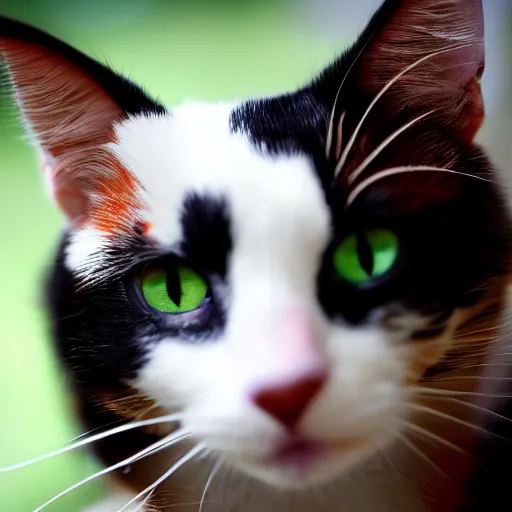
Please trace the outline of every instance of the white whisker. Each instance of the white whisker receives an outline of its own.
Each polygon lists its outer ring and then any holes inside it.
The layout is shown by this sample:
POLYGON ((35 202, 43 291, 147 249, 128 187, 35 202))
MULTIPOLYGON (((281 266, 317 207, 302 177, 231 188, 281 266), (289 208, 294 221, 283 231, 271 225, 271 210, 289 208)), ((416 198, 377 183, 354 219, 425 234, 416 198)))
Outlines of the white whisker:
POLYGON ((123 419, 119 419, 115 421, 99 427, 94 428, 88 431, 78 435, 71 440, 71 443, 74 443, 106 427, 117 424, 123 422, 123 419))
POLYGON ((464 455, 468 456, 467 452, 465 452, 462 448, 433 433, 428 430, 421 427, 413 423, 407 422, 406 425, 407 428, 425 437, 431 439, 464 455))
POLYGON ((416 447, 412 441, 411 441, 405 436, 401 434, 398 434, 398 439, 402 441, 406 446, 423 460, 426 462, 433 468, 446 478, 451 481, 450 477, 443 471, 426 455, 417 447, 416 447))
POLYGON ((434 109, 414 119, 396 131, 382 142, 350 175, 348 178, 348 183, 352 184, 377 157, 381 152, 385 149, 400 135, 406 131, 420 121, 434 112, 434 109))
POLYGON ((180 417, 177 415, 170 415, 126 424, 90 437, 66 447, 35 458, 18 464, 2 468, 0 468, 0 473, 4 472, 8 472, 24 468, 52 458, 87 445, 117 434, 125 432, 134 429, 164 423, 180 421, 180 417))
POLYGON ((512 395, 504 395, 483 393, 466 391, 450 390, 435 388, 424 388, 418 387, 413 389, 419 394, 427 395, 444 396, 468 396, 490 398, 512 398, 512 395))
POLYGON ((340 156, 342 148, 343 130, 343 123, 346 115, 346 111, 344 111, 340 117, 340 119, 338 123, 337 135, 335 151, 335 156, 337 160, 340 156))
MULTIPOLYGON (((496 326, 492 326, 494 327, 489 327, 481 329, 471 330, 468 334, 470 335, 474 335, 480 333, 492 331, 494 334, 500 331, 500 327, 496 326)), ((467 335, 462 333, 455 333, 455 338, 461 337, 465 339, 467 335)))
POLYGON ((190 450, 186 455, 181 458, 165 473, 152 484, 142 491, 136 496, 123 506, 118 512, 123 512, 127 510, 129 506, 135 503, 145 496, 148 493, 154 490, 180 468, 185 464, 201 453, 205 449, 205 445, 199 444, 190 450))
POLYGON ((69 487, 52 498, 33 511, 35 512, 39 512, 59 499, 82 486, 105 475, 164 449, 172 445, 181 440, 190 436, 190 434, 179 430, 178 432, 170 435, 160 440, 134 455, 127 458, 120 462, 106 468, 92 475, 69 487))
POLYGON ((495 367, 504 368, 510 366, 512 366, 512 363, 483 363, 479 364, 462 366, 457 368, 459 370, 466 370, 478 368, 491 367, 495 367))
POLYGON ((423 406, 418 404, 412 403, 407 403, 406 406, 418 411, 433 415, 446 420, 466 427, 471 428, 477 431, 487 434, 488 432, 487 430, 477 425, 472 424, 454 416, 444 413, 435 409, 423 406))
POLYGON ((364 180, 357 186, 353 190, 349 195, 346 204, 346 209, 350 206, 361 192, 376 182, 391 176, 404 173, 417 172, 440 172, 453 174, 467 177, 487 182, 491 182, 492 181, 482 177, 461 172, 449 169, 430 166, 401 166, 397 167, 391 168, 379 172, 371 176, 364 180))
POLYGON ((438 378, 435 379, 435 382, 439 382, 441 381, 446 382, 450 382, 462 380, 483 380, 483 381, 487 380, 496 381, 496 380, 501 381, 511 381, 512 377, 500 377, 472 375, 466 375, 462 376, 457 376, 438 378))
POLYGON ((210 473, 208 478, 202 495, 198 512, 202 512, 205 501, 206 496, 211 483, 220 469, 222 464, 220 460, 217 460, 210 473))
POLYGON ((448 52, 455 51, 470 47, 473 47, 483 43, 476 43, 446 47, 425 56, 419 59, 401 71, 384 86, 376 96, 367 109, 353 133, 334 171, 334 177, 335 179, 345 164, 349 153, 354 144, 357 137, 362 127, 364 122, 379 100, 400 78, 417 67, 424 62, 448 52))
MULTIPOLYGON (((155 491, 154 488, 143 501, 141 504, 141 512, 145 512, 146 510, 145 508, 151 499, 155 491)), ((149 512, 149 511, 150 510, 146 511, 149 512)), ((156 510, 154 511, 156 512, 156 510)))
MULTIPOLYGON (((333 105, 329 122, 328 131, 326 141, 326 157, 328 158, 331 151, 333 134, 334 128, 334 118, 337 104, 339 97, 344 85, 352 70, 354 66, 359 60, 364 51, 371 40, 373 35, 365 42, 365 43, 351 64, 346 73, 337 91, 333 105)), ((343 116, 346 114, 344 112, 343 116)))
MULTIPOLYGON (((484 412, 496 418, 508 421, 508 422, 512 422, 512 418, 509 418, 503 415, 491 410, 477 405, 471 402, 467 402, 462 400, 457 399, 448 397, 433 397, 440 400, 447 401, 472 408, 476 410, 484 412)), ((497 434, 492 434, 495 435, 497 434)), ((500 437, 502 436, 497 436, 500 437)))

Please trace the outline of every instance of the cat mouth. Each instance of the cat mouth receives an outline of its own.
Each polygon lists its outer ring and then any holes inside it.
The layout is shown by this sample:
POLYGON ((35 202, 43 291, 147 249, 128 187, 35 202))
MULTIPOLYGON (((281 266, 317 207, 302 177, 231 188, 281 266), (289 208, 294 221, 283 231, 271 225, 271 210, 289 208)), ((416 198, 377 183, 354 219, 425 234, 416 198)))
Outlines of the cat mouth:
POLYGON ((329 454, 329 450, 322 444, 308 439, 296 437, 293 437, 280 443, 264 460, 263 467, 279 476, 279 480, 284 479, 281 483, 286 487, 291 487, 302 486, 308 483, 311 478, 316 472, 317 468, 325 462, 329 454))
POLYGON ((274 453, 270 459, 270 463, 284 468, 293 469, 300 473, 305 473, 312 469, 316 462, 327 455, 327 450, 319 443, 303 438, 291 438, 283 443, 274 453))
POLYGON ((361 438, 334 442, 323 442, 302 437, 294 436, 282 441, 278 446, 265 460, 264 467, 282 478, 285 486, 293 488, 311 484, 317 484, 331 480, 357 462, 368 450, 368 439, 361 438))

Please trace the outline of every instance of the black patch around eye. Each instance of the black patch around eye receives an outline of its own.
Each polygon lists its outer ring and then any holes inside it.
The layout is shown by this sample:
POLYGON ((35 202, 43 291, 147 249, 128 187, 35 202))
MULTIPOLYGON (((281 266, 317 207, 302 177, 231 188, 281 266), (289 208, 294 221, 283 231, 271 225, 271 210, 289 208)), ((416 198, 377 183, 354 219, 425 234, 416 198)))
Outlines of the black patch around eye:
POLYGON ((228 260, 232 247, 231 223, 227 201, 223 198, 219 198, 209 194, 190 193, 184 200, 181 217, 183 236, 181 247, 183 254, 199 269, 210 275, 217 275, 224 279, 227 272, 228 260))
MULTIPOLYGON (((68 233, 63 239, 54 265, 48 279, 46 301, 50 313, 51 327, 57 352, 65 364, 67 370, 73 377, 74 385, 85 390, 98 389, 123 380, 135 378, 147 355, 147 350, 144 343, 140 341, 150 325, 150 316, 144 313, 129 300, 121 281, 113 278, 96 286, 80 286, 76 279, 65 265, 65 251, 70 238, 68 233)), ((127 263, 131 260, 127 255, 127 263)))
MULTIPOLYGON (((135 378, 151 353, 152 346, 170 339, 177 339, 181 342, 197 344, 213 341, 222 333, 226 320, 226 310, 223 300, 225 284, 221 278, 213 276, 211 280, 211 297, 205 307, 193 317, 188 316, 185 321, 178 315, 158 315, 142 306, 137 279, 142 271, 160 262, 165 268, 176 268, 176 256, 163 253, 138 234, 124 235, 112 241, 112 248, 101 252, 103 266, 92 275, 90 284, 79 281, 67 268, 64 262, 70 234, 65 233, 47 283, 46 303, 50 313, 51 327, 57 353, 62 360, 76 388, 89 392, 100 392, 121 382, 135 378)), ((171 274, 167 284, 171 297, 178 302, 179 284, 174 283, 174 274, 171 274)))

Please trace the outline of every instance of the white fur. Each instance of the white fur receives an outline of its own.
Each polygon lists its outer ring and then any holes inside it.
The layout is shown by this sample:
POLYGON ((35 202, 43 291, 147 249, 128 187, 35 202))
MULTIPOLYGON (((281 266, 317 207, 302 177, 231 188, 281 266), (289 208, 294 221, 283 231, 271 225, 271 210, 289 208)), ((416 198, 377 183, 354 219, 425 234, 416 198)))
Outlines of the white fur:
MULTIPOLYGON (((368 327, 357 329, 335 325, 325 317, 317 301, 316 279, 321 257, 330 238, 329 211, 311 162, 304 156, 272 156, 254 148, 244 134, 229 132, 229 116, 233 106, 229 104, 212 105, 190 104, 177 109, 169 117, 133 118, 117 127, 118 143, 108 147, 139 180, 146 209, 142 216, 153 225, 151 236, 163 246, 171 246, 181 238, 179 215, 185 195, 190 192, 206 192, 227 198, 232 225, 233 247, 229 264, 230 299, 228 321, 222 338, 211 343, 187 344, 177 339, 169 339, 153 346, 148 362, 133 385, 157 401, 165 410, 182 410, 184 427, 191 430, 195 437, 226 459, 229 466, 279 487, 309 487, 345 475, 394 440, 405 418, 404 402, 408 399, 403 383, 415 350, 403 342, 418 323, 418 318, 411 318, 392 336, 381 329, 368 327), (329 381, 301 419, 300 430, 306 436, 332 448, 328 454, 304 474, 269 463, 267 459, 286 434, 282 426, 251 402, 247 391, 256 379, 274 378, 273 359, 291 357, 290 344, 282 343, 272 330, 277 318, 289 311, 301 312, 314 333, 310 341, 329 367, 329 381)), ((76 271, 101 243, 101 234, 89 229, 75 234, 67 255, 67 264, 76 271)), ((363 495, 372 482, 365 477, 359 479, 356 487, 363 495)), ((243 511, 260 510, 254 502, 243 500, 243 511)), ((353 504, 348 511, 370 510, 353 504)), ((211 492, 219 492, 219 486, 214 484, 211 492)), ((340 499, 337 491, 333 509, 340 499)), ((413 510, 422 510, 416 502, 413 510)), ((347 485, 338 488, 348 492, 347 485)))
POLYGON ((101 258, 95 263, 90 261, 91 256, 98 254, 100 250, 105 242, 105 233, 91 227, 86 227, 72 232, 70 242, 66 248, 65 261, 67 267, 79 274, 92 274, 93 269, 101 263, 101 258))

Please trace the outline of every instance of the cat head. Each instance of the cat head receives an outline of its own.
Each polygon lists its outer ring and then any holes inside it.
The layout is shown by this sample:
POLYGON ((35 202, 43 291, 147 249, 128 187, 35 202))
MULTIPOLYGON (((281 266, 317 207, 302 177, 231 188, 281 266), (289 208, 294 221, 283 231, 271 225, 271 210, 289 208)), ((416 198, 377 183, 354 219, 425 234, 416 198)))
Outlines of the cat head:
POLYGON ((305 486, 331 480, 397 439, 412 420, 417 402, 439 373, 451 370, 461 359, 474 361, 488 349, 489 338, 470 346, 460 334, 492 307, 499 309, 509 268, 509 220, 493 167, 473 139, 484 118, 480 81, 484 66, 482 7, 480 0, 387 0, 356 43, 308 85, 295 92, 275 97, 217 104, 190 103, 168 110, 119 75, 40 31, 0 17, 0 53, 7 64, 20 111, 41 152, 43 169, 53 198, 69 220, 52 272, 49 299, 57 348, 74 380, 77 394, 128 420, 140 416, 149 402, 164 413, 176 413, 193 439, 237 469, 279 486, 305 486), (123 406, 124 398, 138 406, 123 406))

